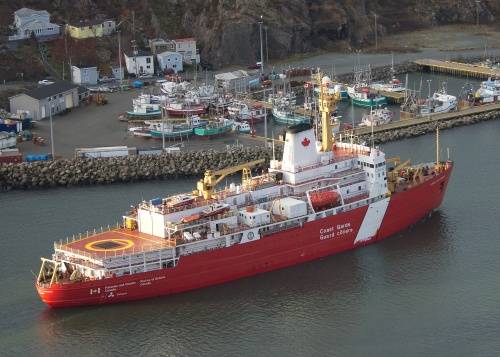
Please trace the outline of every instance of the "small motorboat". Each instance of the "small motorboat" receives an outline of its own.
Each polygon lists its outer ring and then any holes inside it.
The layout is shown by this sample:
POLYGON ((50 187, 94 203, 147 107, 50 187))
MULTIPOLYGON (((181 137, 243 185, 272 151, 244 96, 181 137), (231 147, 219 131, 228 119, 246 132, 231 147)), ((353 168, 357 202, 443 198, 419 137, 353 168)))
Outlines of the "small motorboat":
POLYGON ((225 212, 229 210, 229 205, 225 203, 214 203, 212 204, 211 204, 205 209, 202 212, 203 217, 208 217, 220 214, 225 212))
POLYGON ((187 205, 193 203, 195 199, 195 196, 187 194, 181 194, 168 198, 165 203, 169 207, 179 207, 187 205))

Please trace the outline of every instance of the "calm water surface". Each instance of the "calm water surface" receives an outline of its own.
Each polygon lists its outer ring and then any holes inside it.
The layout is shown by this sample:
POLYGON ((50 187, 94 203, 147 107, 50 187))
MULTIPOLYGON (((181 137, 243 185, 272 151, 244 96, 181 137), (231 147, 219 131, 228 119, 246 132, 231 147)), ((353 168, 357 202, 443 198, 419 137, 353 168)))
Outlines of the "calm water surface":
MULTIPOLYGON (((32 271, 38 273, 40 255, 50 255, 53 241, 92 228, 114 223, 132 202, 191 188, 195 180, 173 181, 8 193, 0 195, 1 248, 0 303, 0 354, 9 356, 66 355, 100 356, 105 355, 196 355, 301 356, 307 355, 352 356, 472 356, 492 356, 500 354, 499 206, 500 120, 441 132, 443 152, 448 145, 456 166, 444 204, 432 216, 408 230, 378 244, 294 267, 206 289, 173 296, 113 306, 80 308, 68 310, 50 310, 39 301, 34 288, 32 271)), ((389 156, 396 155, 416 161, 432 161, 435 155, 434 136, 427 136, 383 145, 389 156)))

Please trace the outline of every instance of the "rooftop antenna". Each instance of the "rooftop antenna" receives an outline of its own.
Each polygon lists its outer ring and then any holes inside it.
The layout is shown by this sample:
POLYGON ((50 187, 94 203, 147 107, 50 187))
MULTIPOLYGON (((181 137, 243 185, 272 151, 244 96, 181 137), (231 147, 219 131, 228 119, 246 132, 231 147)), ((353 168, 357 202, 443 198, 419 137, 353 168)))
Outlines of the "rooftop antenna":
MULTIPOLYGON (((371 123, 371 148, 373 151, 374 147, 374 126, 372 121, 371 123)), ((372 109, 372 107, 370 111, 371 113, 372 109)))

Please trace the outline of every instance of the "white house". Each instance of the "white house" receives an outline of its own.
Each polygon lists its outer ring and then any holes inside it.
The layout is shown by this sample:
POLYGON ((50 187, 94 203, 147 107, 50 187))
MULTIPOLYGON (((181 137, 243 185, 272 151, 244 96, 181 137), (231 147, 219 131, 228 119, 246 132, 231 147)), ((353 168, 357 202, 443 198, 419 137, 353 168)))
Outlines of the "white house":
POLYGON ((175 51, 182 54, 184 62, 192 64, 195 60, 198 65, 200 61, 200 57, 197 52, 196 39, 194 38, 182 38, 173 40, 176 46, 175 51))
POLYGON ((124 53, 125 61, 125 65, 128 73, 137 75, 135 76, 144 75, 154 75, 154 63, 152 54, 148 52, 142 51, 136 51, 129 54, 124 53))
POLYGON ((98 72, 96 66, 83 66, 71 66, 71 79, 74 84, 83 85, 96 85, 98 81, 98 72))
POLYGON ((183 58, 182 54, 175 52, 166 51, 159 54, 157 54, 157 58, 160 69, 163 71, 166 69, 172 69, 176 73, 183 71, 183 58))
POLYGON ((9 41, 29 39, 33 33, 38 38, 59 36, 60 30, 60 26, 50 22, 50 14, 44 10, 39 11, 26 8, 22 8, 14 12, 14 20, 15 34, 9 37, 9 41))

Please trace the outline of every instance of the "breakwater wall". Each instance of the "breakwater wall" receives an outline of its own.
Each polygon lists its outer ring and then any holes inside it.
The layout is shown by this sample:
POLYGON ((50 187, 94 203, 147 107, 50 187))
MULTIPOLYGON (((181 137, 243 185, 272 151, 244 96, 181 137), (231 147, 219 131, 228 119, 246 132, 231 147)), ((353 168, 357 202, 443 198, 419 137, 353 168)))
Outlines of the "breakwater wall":
MULTIPOLYGON (((462 116, 445 120, 426 120, 419 124, 395 129, 391 129, 383 131, 379 131, 373 134, 373 140, 375 144, 379 144, 424 135, 428 133, 434 133, 438 127, 442 130, 461 126, 470 125, 500 118, 500 110, 462 116)), ((368 143, 371 142, 371 134, 360 135, 360 139, 368 143)))
MULTIPOLYGON (((391 69, 391 65, 387 65, 385 66, 371 67, 371 77, 373 81, 378 81, 390 78, 392 74, 391 69)), ((408 61, 400 64, 394 65, 394 74, 397 75, 415 72, 419 70, 419 66, 413 62, 408 61)), ((337 80, 344 83, 351 83, 354 81, 354 77, 353 73, 346 73, 337 76, 337 80)))
MULTIPOLYGON (((185 152, 170 154, 106 158, 82 158, 63 160, 0 165, 0 190, 5 191, 16 189, 32 189, 65 186, 76 186, 98 184, 104 184, 162 179, 172 179, 186 177, 202 177, 207 168, 215 170, 233 166, 258 159, 264 159, 268 162, 272 156, 272 149, 257 147, 234 147, 226 151, 211 151, 185 152)), ((281 157, 281 148, 276 146, 276 155, 281 157)))
MULTIPOLYGON (((232 166, 259 159, 266 159, 265 167, 272 156, 272 150, 257 146, 255 147, 236 147, 226 151, 212 151, 184 152, 172 154, 136 156, 109 158, 80 158, 76 159, 0 165, 0 191, 6 191, 16 189, 37 189, 53 187, 75 186, 124 182, 131 182, 160 179, 173 179, 187 177, 196 177, 200 178, 207 169, 219 169, 232 166)), ((378 144, 434 133, 437 125, 441 129, 447 129, 460 126, 468 125, 500 118, 500 109, 456 117, 445 120, 428 120, 422 119, 422 123, 418 123, 410 126, 380 130, 374 133, 374 142, 378 144)), ((371 134, 360 135, 360 139, 368 143, 371 141, 371 134)), ((276 145, 276 157, 282 157, 282 145, 276 145)))

